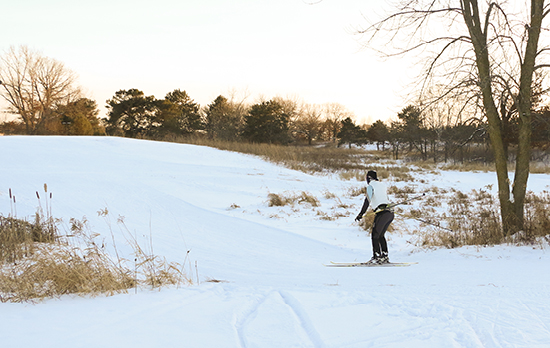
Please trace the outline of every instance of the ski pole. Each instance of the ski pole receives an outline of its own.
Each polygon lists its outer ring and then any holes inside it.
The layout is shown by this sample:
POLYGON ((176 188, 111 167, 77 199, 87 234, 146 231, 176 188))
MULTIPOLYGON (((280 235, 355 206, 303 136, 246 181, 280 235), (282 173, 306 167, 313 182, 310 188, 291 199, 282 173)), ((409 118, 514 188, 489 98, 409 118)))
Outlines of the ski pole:
MULTIPOLYGON (((386 209, 390 209, 397 206, 402 205, 414 200, 419 199, 425 196, 425 193, 422 193, 424 194, 414 197, 413 197, 397 203, 392 203, 387 206, 386 209)), ((369 216, 378 212, 376 211, 371 211, 366 213, 365 216, 369 216)))
POLYGON ((392 208, 396 206, 402 205, 414 200, 419 199, 425 196, 425 193, 422 193, 424 194, 414 197, 411 198, 397 203, 393 203, 388 205, 388 208, 392 208))
POLYGON ((454 231, 448 228, 441 226, 439 222, 435 223, 424 219, 418 218, 413 218, 416 220, 425 224, 433 226, 444 230, 450 232, 454 232, 454 231))

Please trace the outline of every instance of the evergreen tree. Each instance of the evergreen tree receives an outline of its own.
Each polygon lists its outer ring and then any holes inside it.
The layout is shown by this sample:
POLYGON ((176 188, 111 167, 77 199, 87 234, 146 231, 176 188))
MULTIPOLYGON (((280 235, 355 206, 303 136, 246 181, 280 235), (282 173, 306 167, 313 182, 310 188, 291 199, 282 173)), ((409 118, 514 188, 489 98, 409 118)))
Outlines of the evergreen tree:
POLYGON ((241 108, 237 105, 235 105, 224 97, 220 95, 210 104, 205 109, 205 114, 206 118, 205 127, 210 138, 214 138, 226 140, 236 140, 240 133, 244 123, 244 116, 241 108))
POLYGON ((422 128, 422 119, 421 112, 419 108, 411 105, 406 107, 397 115, 402 124, 403 132, 401 133, 403 141, 409 143, 409 150, 411 150, 421 142, 422 128))
POLYGON ((253 142, 264 143, 277 143, 284 144, 288 143, 290 138, 289 133, 289 126, 290 116, 285 112, 283 106, 272 100, 271 101, 263 102, 252 106, 245 119, 245 124, 243 132, 243 137, 253 142))
POLYGON ((355 124, 351 118, 348 117, 341 122, 341 127, 337 137, 339 140, 339 146, 347 142, 350 149, 352 144, 364 144, 367 139, 367 135, 365 130, 355 124))
POLYGON ((63 105, 58 106, 55 111, 57 117, 55 126, 56 134, 77 135, 105 135, 105 130, 101 125, 98 117, 99 111, 96 102, 93 100, 85 98, 81 98, 73 102, 63 105))
POLYGON ((156 115, 157 103, 153 96, 145 96, 142 91, 135 89, 121 90, 116 92, 114 97, 107 101, 107 107, 109 111, 106 120, 107 127, 106 128, 107 133, 113 135, 121 135, 131 137, 136 137, 140 135, 149 135, 153 126, 153 121, 156 115))
POLYGON ((186 134, 191 134, 199 130, 204 130, 204 123, 200 114, 200 106, 190 98, 186 91, 182 91, 177 89, 167 94, 164 100, 160 105, 160 113, 157 119, 161 132, 165 133, 186 134))
POLYGON ((383 150, 385 142, 390 140, 389 137, 389 131, 387 126, 380 120, 379 120, 374 123, 371 126, 367 131, 366 135, 367 139, 377 145, 377 150, 379 150, 379 145, 382 144, 383 150))

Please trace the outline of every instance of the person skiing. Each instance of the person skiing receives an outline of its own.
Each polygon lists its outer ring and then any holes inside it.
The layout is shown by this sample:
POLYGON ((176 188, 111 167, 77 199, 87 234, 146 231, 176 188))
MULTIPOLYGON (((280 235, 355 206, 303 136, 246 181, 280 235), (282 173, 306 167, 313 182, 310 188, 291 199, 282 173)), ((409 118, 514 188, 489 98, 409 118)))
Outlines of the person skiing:
POLYGON ((384 235, 394 218, 394 214, 389 207, 390 203, 388 198, 386 185, 380 182, 377 176, 377 172, 373 170, 368 170, 366 177, 368 185, 365 199, 361 210, 354 221, 360 221, 369 207, 375 212, 375 216, 371 234, 373 253, 373 257, 366 263, 383 264, 389 262, 387 242, 384 235))

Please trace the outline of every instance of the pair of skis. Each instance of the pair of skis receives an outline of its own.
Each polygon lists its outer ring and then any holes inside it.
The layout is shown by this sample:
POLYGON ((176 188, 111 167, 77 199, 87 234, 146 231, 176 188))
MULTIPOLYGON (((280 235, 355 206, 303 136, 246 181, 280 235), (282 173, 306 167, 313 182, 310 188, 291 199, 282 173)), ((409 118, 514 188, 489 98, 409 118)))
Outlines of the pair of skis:
POLYGON ((365 262, 332 262, 332 260, 330 264, 326 264, 323 266, 330 267, 406 267, 415 264, 419 263, 417 262, 397 262, 399 263, 393 262, 380 264, 365 262))

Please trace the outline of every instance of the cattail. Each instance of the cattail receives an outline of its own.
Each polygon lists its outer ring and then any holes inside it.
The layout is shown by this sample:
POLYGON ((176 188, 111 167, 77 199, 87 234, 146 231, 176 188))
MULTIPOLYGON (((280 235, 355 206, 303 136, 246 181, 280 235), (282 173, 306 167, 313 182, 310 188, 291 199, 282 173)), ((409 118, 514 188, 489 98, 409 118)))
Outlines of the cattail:
POLYGON ((14 196, 12 197, 12 192, 10 187, 9 191, 10 203, 10 208, 11 216, 14 216, 13 206, 12 199, 13 197, 13 201, 15 198, 14 196))
POLYGON ((197 280, 197 284, 200 285, 199 275, 198 268, 198 263, 199 262, 195 261, 195 265, 197 280))
POLYGON ((47 185, 48 184, 44 183, 44 190, 47 194, 48 191, 47 190, 47 185))
POLYGON ((134 280, 135 290, 135 294, 137 294, 138 288, 137 290, 138 286, 137 271, 137 258, 135 258, 134 263, 135 268, 134 271, 134 280))
POLYGON ((36 191, 36 195, 39 200, 40 200, 40 197, 38 191, 36 191))

